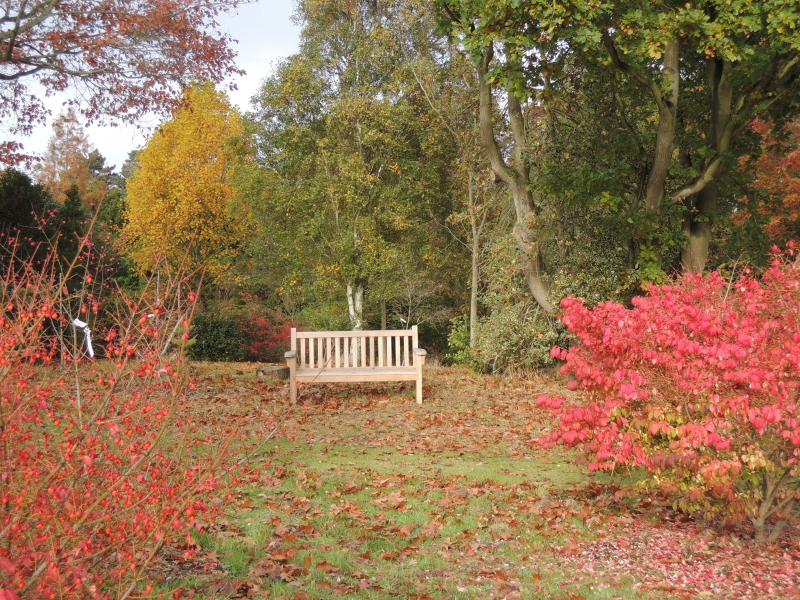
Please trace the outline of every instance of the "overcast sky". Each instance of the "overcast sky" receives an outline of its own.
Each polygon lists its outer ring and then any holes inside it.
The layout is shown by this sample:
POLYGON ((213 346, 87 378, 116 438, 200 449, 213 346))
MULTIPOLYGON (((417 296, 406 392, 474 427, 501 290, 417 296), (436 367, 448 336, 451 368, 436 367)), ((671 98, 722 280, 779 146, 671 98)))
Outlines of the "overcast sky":
MULTIPOLYGON (((249 101, 264 78, 270 74, 274 63, 281 58, 297 53, 300 30, 290 20, 294 7, 294 0, 258 0, 252 4, 241 6, 235 14, 223 15, 220 19, 221 29, 239 42, 233 46, 238 55, 236 60, 237 66, 245 70, 247 75, 233 79, 239 89, 229 93, 231 100, 243 110, 249 110, 249 101)), ((141 131, 134 127, 102 127, 94 126, 87 128, 91 144, 105 157, 108 165, 115 165, 119 169, 131 150, 142 146, 147 136, 147 128, 157 124, 156 119, 144 124, 145 130, 141 131)), ((29 137, 19 138, 28 152, 40 154, 44 151, 51 132, 49 125, 40 127, 29 137)), ((55 117, 60 112, 63 98, 53 98, 48 105, 55 117)))

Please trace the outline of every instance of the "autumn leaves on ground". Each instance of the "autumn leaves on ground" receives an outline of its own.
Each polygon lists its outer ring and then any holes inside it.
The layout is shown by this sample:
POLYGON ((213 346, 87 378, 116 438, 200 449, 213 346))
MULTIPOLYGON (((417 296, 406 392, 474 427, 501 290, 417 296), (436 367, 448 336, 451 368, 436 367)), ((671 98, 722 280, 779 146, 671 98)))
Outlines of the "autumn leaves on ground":
POLYGON ((157 592, 179 597, 238 598, 567 598, 795 597, 800 576, 800 550, 795 529, 786 529, 775 545, 756 546, 745 528, 731 533, 681 516, 664 500, 635 494, 636 473, 589 475, 566 450, 542 450, 535 441, 554 424, 548 412, 535 406, 536 394, 561 390, 564 383, 556 372, 526 377, 482 377, 464 369, 432 367, 426 371, 425 404, 415 405, 411 384, 308 385, 301 388, 297 407, 289 406, 286 383, 258 381, 253 364, 194 364, 196 383, 182 410, 210 430, 221 424, 254 440, 265 424, 277 424, 274 436, 251 448, 227 518, 194 535, 194 548, 168 547, 148 574, 157 592))

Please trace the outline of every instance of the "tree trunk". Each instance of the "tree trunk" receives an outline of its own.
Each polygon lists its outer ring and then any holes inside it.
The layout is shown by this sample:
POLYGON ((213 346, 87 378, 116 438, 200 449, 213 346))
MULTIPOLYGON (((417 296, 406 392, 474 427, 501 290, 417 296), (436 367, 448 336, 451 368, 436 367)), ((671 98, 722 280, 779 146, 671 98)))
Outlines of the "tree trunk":
POLYGON ((354 331, 363 329, 363 303, 364 289, 363 284, 357 284, 347 283, 347 294, 348 308, 351 325, 354 331))
POLYGON ((511 127, 513 142, 512 152, 513 164, 508 165, 501 152, 494 133, 491 86, 487 79, 488 70, 494 55, 493 45, 490 45, 484 53, 478 66, 479 94, 479 126, 483 145, 494 173, 511 191, 517 218, 513 233, 523 257, 523 272, 530 291, 537 303, 547 312, 552 312, 553 308, 548 299, 548 287, 544 279, 541 257, 533 227, 534 221, 532 194, 529 188, 530 179, 529 164, 525 156, 526 137, 525 132, 525 124, 519 100, 509 90, 507 94, 508 117, 511 127))
POLYGON ((654 92, 659 111, 659 122, 657 132, 655 153, 651 169, 648 178, 646 193, 646 205, 649 210, 656 212, 663 197, 666 178, 673 159, 673 148, 675 137, 680 78, 679 65, 679 43, 676 39, 667 42, 664 54, 663 73, 668 86, 666 95, 662 98, 656 88, 654 92))
POLYGON ((477 320, 479 276, 479 262, 480 240, 481 229, 478 225, 476 212, 474 208, 474 195, 472 183, 472 174, 470 171, 469 178, 468 203, 472 233, 472 260, 471 283, 470 308, 469 334, 470 338, 470 347, 474 349, 475 345, 476 326, 477 320))
POLYGON ((712 228, 712 219, 719 202, 719 187, 714 178, 719 178, 719 157, 729 149, 732 136, 731 121, 733 97, 733 90, 730 79, 730 62, 721 59, 711 58, 706 61, 712 105, 709 133, 708 137, 717 158, 706 167, 701 181, 708 181, 698 191, 684 200, 688 204, 683 227, 683 232, 688 239, 681 253, 682 269, 688 273, 700 273, 705 269, 712 228))
POLYGON ((709 182, 700 192, 690 199, 695 211, 691 210, 691 205, 687 211, 683 227, 683 231, 688 240, 682 249, 681 256, 682 267, 685 272, 694 274, 703 272, 706 264, 712 227, 712 219, 719 200, 719 188, 715 182, 709 182))

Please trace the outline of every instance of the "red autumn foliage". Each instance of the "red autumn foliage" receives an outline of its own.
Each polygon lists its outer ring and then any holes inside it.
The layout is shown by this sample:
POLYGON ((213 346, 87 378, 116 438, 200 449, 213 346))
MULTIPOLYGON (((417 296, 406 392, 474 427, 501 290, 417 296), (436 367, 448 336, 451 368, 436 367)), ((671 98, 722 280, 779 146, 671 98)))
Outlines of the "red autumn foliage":
MULTIPOLYGON (((38 89, 29 89, 26 82, 35 80, 48 94, 73 88, 80 93, 81 112, 88 118, 108 117, 133 122, 149 111, 167 108, 175 104, 184 85, 197 80, 223 81, 228 75, 242 72, 234 66, 229 36, 219 32, 216 19, 220 12, 235 9, 239 1, 197 0, 38 0, 27 2, 8 2, 2 22, 9 25, 0 32, 0 120, 11 126, 16 133, 28 134, 36 124, 45 120, 48 113, 38 89)), ((17 145, 0 145, 0 162, 14 163, 23 158, 17 145)))
POLYGON ((790 139, 789 151, 781 152, 774 150, 775 137, 771 128, 761 120, 756 120, 753 124, 754 131, 762 136, 763 152, 750 167, 755 182, 754 187, 765 195, 765 201, 757 205, 748 206, 749 211, 743 211, 738 220, 750 218, 747 212, 760 212, 769 219, 764 226, 764 232, 771 244, 783 245, 800 234, 800 121, 793 122, 787 128, 790 139))
POLYGON ((177 355, 163 351, 178 322, 187 326, 195 295, 182 277, 169 277, 164 267, 157 292, 152 281, 135 301, 118 292, 105 303, 113 324, 95 344, 104 346, 105 361, 91 361, 81 350, 84 334, 71 327, 75 307, 86 306, 82 291, 72 292, 58 282, 71 274, 59 272, 59 263, 52 251, 44 264, 9 260, 0 275, 0 562, 0 598, 123 598, 147 589, 146 570, 165 543, 177 546, 189 539, 190 531, 213 521, 224 503, 227 445, 216 447, 176 410, 188 383, 181 347, 177 355))
POLYGON ((591 470, 613 471, 623 466, 642 467, 651 474, 651 483, 675 498, 675 506, 687 511, 714 511, 729 519, 747 519, 755 526, 759 540, 776 537, 798 503, 800 435, 800 263, 792 243, 785 254, 777 254, 769 269, 760 278, 746 271, 739 279, 727 281, 717 273, 684 277, 672 284, 650 288, 648 295, 633 299, 633 309, 607 302, 590 310, 574 297, 562 301, 564 323, 581 342, 568 350, 553 348, 552 356, 566 361, 560 371, 573 376, 566 387, 583 392, 584 402, 573 404, 560 397, 538 397, 537 405, 548 407, 561 418, 558 429, 539 440, 546 448, 558 444, 580 447, 591 470))
POLYGON ((242 325, 247 342, 246 353, 247 360, 263 362, 282 362, 284 351, 289 350, 291 330, 295 325, 290 322, 278 323, 267 317, 261 316, 254 316, 242 325))

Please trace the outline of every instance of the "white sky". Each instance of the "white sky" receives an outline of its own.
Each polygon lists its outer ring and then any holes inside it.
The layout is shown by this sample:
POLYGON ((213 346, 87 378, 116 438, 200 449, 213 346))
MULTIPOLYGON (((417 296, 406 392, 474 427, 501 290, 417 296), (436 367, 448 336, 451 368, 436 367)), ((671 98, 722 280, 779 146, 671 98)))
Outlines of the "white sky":
MULTIPOLYGON (((239 89, 228 93, 233 103, 244 111, 249 110, 249 101, 258 88, 262 80, 272 72, 273 63, 298 51, 300 30, 289 20, 294 10, 294 0, 258 0, 251 4, 240 6, 236 14, 222 15, 220 19, 221 29, 239 42, 232 47, 238 54, 236 61, 237 66, 246 71, 246 75, 233 79, 239 89)), ((114 165, 119 169, 131 150, 142 146, 148 134, 148 130, 158 123, 155 118, 141 124, 143 129, 129 126, 110 127, 92 126, 87 128, 90 142, 106 159, 106 165, 114 165)), ((37 128, 31 136, 16 138, 24 144, 25 152, 39 154, 44 152, 51 132, 50 124, 37 128)), ((54 117, 59 114, 64 97, 52 97, 47 103, 54 117)))

